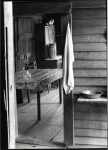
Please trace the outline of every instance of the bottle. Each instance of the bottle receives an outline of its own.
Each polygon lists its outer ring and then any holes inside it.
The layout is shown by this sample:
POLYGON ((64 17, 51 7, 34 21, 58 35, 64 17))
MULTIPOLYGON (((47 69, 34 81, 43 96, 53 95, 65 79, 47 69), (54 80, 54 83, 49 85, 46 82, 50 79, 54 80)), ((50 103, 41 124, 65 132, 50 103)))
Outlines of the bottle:
POLYGON ((28 69, 26 64, 25 67, 23 69, 23 77, 25 81, 30 81, 31 79, 31 74, 28 69))

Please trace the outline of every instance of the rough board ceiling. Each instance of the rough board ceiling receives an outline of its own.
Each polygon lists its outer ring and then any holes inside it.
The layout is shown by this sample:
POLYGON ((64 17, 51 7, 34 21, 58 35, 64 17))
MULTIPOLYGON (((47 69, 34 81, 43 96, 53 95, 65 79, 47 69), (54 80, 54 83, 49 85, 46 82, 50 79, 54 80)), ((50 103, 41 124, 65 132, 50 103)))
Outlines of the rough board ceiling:
POLYGON ((51 13, 49 14, 62 13, 68 13, 69 11, 69 9, 71 5, 70 4, 72 3, 66 2, 68 3, 64 2, 39 2, 41 3, 37 2, 15 2, 14 5, 14 14, 17 16, 24 15, 28 15, 43 14, 47 14, 51 13))

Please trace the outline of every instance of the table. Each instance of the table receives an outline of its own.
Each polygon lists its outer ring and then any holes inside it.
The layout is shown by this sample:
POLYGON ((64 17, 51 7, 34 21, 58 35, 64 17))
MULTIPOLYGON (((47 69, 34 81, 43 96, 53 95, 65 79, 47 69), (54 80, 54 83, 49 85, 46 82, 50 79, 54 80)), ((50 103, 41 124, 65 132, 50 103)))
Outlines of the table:
POLYGON ((59 85, 59 95, 60 103, 62 102, 63 96, 62 79, 62 69, 30 69, 28 70, 31 75, 31 78, 27 81, 28 80, 24 79, 24 76, 23 75, 24 71, 22 71, 16 72, 15 76, 16 84, 16 89, 22 89, 33 90, 35 89, 37 93, 37 107, 38 121, 41 120, 41 116, 40 101, 40 92, 45 89, 48 89, 49 85, 55 81, 59 80, 58 81, 59 85))

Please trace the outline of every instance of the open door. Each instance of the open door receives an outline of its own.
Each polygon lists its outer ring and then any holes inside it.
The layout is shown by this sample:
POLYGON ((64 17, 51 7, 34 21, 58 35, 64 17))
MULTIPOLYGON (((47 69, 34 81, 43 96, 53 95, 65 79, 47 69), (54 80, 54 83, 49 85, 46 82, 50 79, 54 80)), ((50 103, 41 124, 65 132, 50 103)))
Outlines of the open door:
POLYGON ((14 45, 13 28, 13 9, 12 2, 10 1, 4 1, 3 5, 4 7, 4 31, 5 47, 4 52, 5 50, 5 78, 6 84, 5 97, 5 104, 7 112, 7 116, 8 132, 8 148, 15 148, 15 141, 17 134, 18 136, 17 119, 17 115, 16 98, 16 90, 15 86, 14 65, 15 65, 14 60, 14 45))

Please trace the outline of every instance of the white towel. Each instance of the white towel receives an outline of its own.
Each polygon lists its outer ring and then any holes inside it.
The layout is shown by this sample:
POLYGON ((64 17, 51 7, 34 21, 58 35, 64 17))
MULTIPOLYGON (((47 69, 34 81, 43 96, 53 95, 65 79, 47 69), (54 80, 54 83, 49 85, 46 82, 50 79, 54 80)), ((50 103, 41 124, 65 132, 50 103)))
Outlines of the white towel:
POLYGON ((66 95, 67 94, 71 94, 69 93, 73 90, 74 86, 74 82, 73 67, 74 58, 73 47, 72 34, 70 30, 70 26, 68 22, 66 37, 65 42, 64 56, 63 65, 63 87, 66 95))

